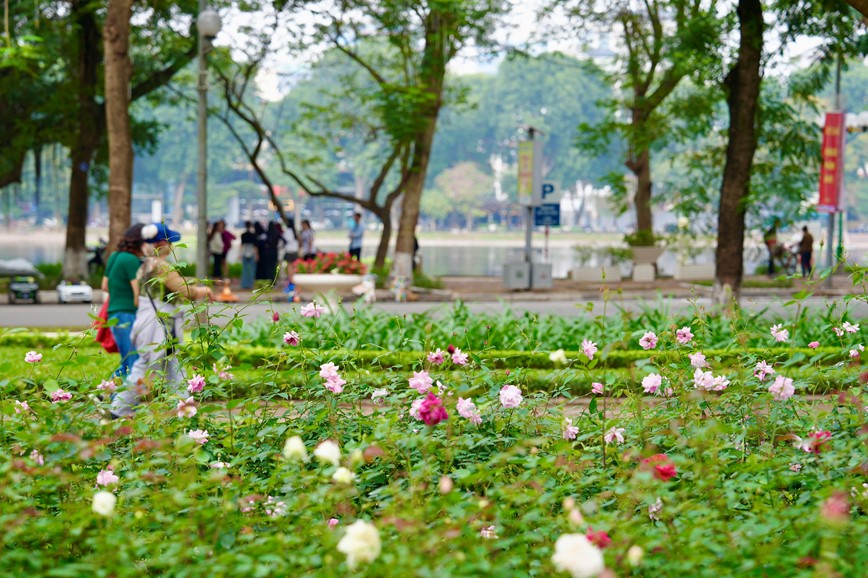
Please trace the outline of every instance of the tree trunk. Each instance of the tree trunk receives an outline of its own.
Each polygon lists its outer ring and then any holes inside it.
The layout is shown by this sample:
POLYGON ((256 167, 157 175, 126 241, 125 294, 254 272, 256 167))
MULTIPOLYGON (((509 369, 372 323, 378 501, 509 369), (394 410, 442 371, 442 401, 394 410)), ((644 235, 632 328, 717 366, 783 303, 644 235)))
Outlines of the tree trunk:
POLYGON ((184 219, 184 214, 183 199, 187 181, 189 176, 188 172, 184 171, 181 175, 174 191, 173 200, 173 210, 172 208, 173 223, 175 227, 179 227, 184 219))
POLYGON ((42 181, 42 145, 38 145, 33 149, 34 165, 34 202, 36 219, 36 223, 40 224, 42 181))
POLYGON ((130 21, 132 10, 132 0, 110 0, 103 31, 105 62, 104 68, 105 80, 105 105, 109 152, 109 241, 108 252, 113 249, 131 223, 131 194, 133 171, 133 152, 131 136, 129 110, 130 84, 132 69, 129 53, 130 21))
POLYGON ((432 146, 437 117, 436 111, 433 116, 429 118, 424 127, 416 136, 410 169, 411 173, 404 190, 393 268, 394 275, 408 278, 412 277, 412 266, 416 235, 415 231, 419 215, 421 198, 424 187, 432 146))
POLYGON ((381 270, 385 267, 385 262, 388 255, 388 251, 391 240, 392 230, 392 225, 391 221, 390 210, 387 209, 384 213, 384 215, 377 215, 380 219, 383 225, 380 239, 377 250, 373 268, 381 270))
POLYGON ((84 0, 72 4, 77 33, 77 52, 78 66, 75 72, 78 92, 77 128, 76 135, 71 151, 71 174, 69 188, 69 204, 63 270, 64 278, 87 278, 86 226, 88 213, 89 172, 99 138, 97 123, 100 111, 94 97, 97 86, 97 73, 100 57, 100 34, 92 6, 84 0))
POLYGON ((739 0, 737 10, 740 34, 738 59, 724 81, 730 120, 728 143, 721 190, 718 219, 718 239, 716 253, 716 277, 713 292, 713 301, 725 307, 738 300, 743 274, 743 247, 745 227, 745 203, 749 190, 752 163, 757 145, 757 132, 759 112, 759 99, 764 25, 761 0, 739 0))
POLYGON ((0 189, 4 188, 10 184, 20 182, 22 175, 22 171, 26 153, 20 151, 13 159, 9 160, 8 169, 4 172, 0 174, 0 189))
POLYGON ((424 188, 432 147, 433 139, 442 102, 442 95, 446 70, 450 53, 450 40, 455 32, 452 28, 456 16, 446 7, 439 8, 432 7, 425 20, 425 43, 419 69, 421 74, 420 86, 426 99, 418 108, 417 119, 419 124, 413 139, 413 148, 409 177, 404 188, 393 269, 395 275, 408 278, 412 278, 412 262, 415 249, 415 231, 419 216, 421 196, 424 188))
POLYGON ((636 214, 636 225, 637 233, 641 231, 647 231, 653 234, 653 221, 651 205, 652 187, 652 183, 650 165, 650 152, 647 148, 640 151, 638 155, 630 159, 627 163, 628 168, 633 172, 636 177, 637 181, 634 203, 636 214))
POLYGON ((868 19, 868 0, 845 0, 848 4, 854 8, 864 16, 868 19))

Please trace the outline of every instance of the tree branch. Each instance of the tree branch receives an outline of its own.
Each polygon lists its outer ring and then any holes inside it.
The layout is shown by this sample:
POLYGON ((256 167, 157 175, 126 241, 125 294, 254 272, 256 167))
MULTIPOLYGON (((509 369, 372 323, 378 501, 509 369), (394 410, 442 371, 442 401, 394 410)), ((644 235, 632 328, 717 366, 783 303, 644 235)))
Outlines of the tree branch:
POLYGON ((175 74, 185 67, 197 54, 197 47, 194 41, 192 46, 172 63, 165 68, 157 71, 152 74, 132 87, 131 92, 131 101, 134 101, 167 84, 175 74))

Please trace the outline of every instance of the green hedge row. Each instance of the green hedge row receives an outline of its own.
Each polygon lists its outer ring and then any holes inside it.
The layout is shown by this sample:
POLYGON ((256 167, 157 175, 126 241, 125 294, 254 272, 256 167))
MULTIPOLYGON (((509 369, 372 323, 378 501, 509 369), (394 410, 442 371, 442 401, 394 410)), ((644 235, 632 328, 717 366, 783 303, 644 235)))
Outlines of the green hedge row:
MULTIPOLYGON (((745 355, 772 362, 788 364, 803 363, 829 365, 848 360, 847 352, 839 348, 823 347, 816 348, 755 348, 702 350, 707 358, 717 364, 728 365, 740 360, 745 355)), ((659 367, 673 363, 684 363, 692 349, 685 348, 677 350, 616 350, 598 353, 594 360, 589 362, 582 352, 565 352, 568 367, 575 369, 586 368, 628 368, 638 364, 652 362, 659 367)), ((360 366, 385 368, 410 366, 425 361, 426 352, 394 352, 367 350, 346 350, 336 349, 327 351, 329 361, 355 364, 360 366)), ((487 350, 470 354, 471 360, 484 367, 499 369, 527 368, 532 369, 549 369, 559 367, 550 360, 548 351, 540 352, 487 350)), ((39 333, 19 331, 0 332, 0 346, 46 348, 62 345, 74 345, 89 349, 98 347, 89 335, 61 333, 48 335, 39 333)), ((228 348, 225 353, 233 365, 248 364, 254 367, 261 366, 263 359, 276 359, 278 352, 283 364, 294 365, 311 356, 311 350, 303 348, 275 348, 244 345, 228 348)), ((322 354, 327 350, 317 350, 322 354)))
MULTIPOLYGON (((830 365, 847 359, 846 352, 833 348, 804 348, 782 349, 747 348, 739 350, 707 350, 703 352, 709 360, 724 365, 732 364, 746 355, 767 361, 789 364, 804 363, 830 365)), ((563 366, 576 370, 597 368, 606 369, 629 368, 641 363, 652 362, 659 367, 666 365, 685 362, 690 351, 686 349, 682 351, 670 351, 621 350, 608 352, 605 357, 596 357, 590 363, 581 352, 566 352, 567 364, 563 366)), ((425 360, 426 352, 402 352, 331 350, 327 352, 328 360, 337 363, 348 363, 363 367, 391 368, 417 365, 425 360)), ((549 352, 534 352, 489 350, 471 354, 471 360, 483 367, 497 369, 548 369, 560 367, 549 359, 549 352)), ((242 346, 226 351, 232 364, 247 364, 258 366, 266 359, 274 359, 276 350, 271 348, 242 346)), ((296 365, 311 356, 308 350, 287 348, 282 353, 281 364, 296 365)))

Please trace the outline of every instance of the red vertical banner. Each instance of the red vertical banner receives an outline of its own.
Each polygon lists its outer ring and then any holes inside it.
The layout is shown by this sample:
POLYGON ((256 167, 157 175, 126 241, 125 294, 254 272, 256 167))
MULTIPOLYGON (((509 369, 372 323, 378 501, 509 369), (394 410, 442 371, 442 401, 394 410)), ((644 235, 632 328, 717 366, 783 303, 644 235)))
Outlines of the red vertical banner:
POLYGON ((817 208, 818 212, 834 213, 840 210, 839 206, 840 192, 842 187, 843 171, 844 136, 845 132, 845 115, 841 112, 830 112, 826 114, 822 143, 822 163, 820 173, 819 199, 817 208))

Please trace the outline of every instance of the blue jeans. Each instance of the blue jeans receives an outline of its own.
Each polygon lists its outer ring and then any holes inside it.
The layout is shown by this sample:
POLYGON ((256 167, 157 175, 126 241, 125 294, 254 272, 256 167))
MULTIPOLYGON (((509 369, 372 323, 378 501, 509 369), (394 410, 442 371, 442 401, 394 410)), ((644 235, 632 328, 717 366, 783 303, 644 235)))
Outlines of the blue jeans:
POLYGON ((242 264, 241 287, 243 289, 252 289, 254 285, 256 269, 256 262, 255 257, 242 257, 242 264))
POLYGON ((121 312, 110 315, 108 320, 117 319, 117 323, 111 327, 111 331, 118 348, 121 359, 120 365, 113 375, 116 377, 126 377, 129 373, 138 356, 133 349, 131 338, 131 332, 136 316, 134 313, 121 312))

